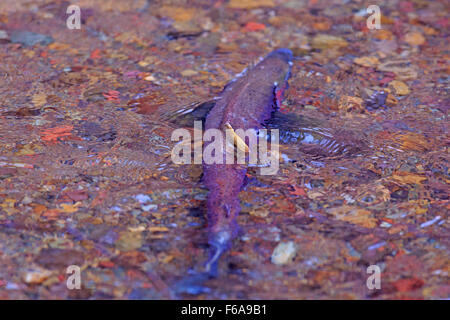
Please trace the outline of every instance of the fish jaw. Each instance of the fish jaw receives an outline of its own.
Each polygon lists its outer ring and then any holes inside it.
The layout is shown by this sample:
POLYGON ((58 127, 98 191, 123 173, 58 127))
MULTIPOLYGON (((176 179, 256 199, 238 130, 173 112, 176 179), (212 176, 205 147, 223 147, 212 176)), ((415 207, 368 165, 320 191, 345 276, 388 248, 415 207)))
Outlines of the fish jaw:
POLYGON ((229 83, 221 94, 215 105, 208 114, 205 124, 205 129, 214 128, 222 128, 228 122, 233 128, 246 130, 250 128, 256 129, 261 127, 261 123, 269 119, 274 111, 281 101, 283 92, 287 87, 287 81, 290 76, 290 72, 292 64, 292 52, 288 49, 279 49, 270 53, 256 65, 241 76, 229 83))
POLYGON ((286 48, 281 48, 276 50, 275 50, 268 54, 267 57, 267 58, 276 56, 278 58, 288 63, 293 61, 293 54, 291 50, 286 48))

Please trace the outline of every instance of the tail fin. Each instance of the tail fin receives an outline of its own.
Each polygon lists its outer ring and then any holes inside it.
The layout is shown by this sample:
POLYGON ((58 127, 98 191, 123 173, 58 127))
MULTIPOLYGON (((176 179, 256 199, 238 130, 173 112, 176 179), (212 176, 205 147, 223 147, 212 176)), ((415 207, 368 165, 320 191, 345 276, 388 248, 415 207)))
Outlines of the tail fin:
POLYGON ((209 273, 213 277, 217 277, 218 273, 217 266, 218 268, 218 261, 222 254, 228 250, 230 246, 232 238, 231 232, 226 230, 222 230, 212 235, 209 243, 211 247, 210 256, 208 260, 205 265, 205 272, 209 273))

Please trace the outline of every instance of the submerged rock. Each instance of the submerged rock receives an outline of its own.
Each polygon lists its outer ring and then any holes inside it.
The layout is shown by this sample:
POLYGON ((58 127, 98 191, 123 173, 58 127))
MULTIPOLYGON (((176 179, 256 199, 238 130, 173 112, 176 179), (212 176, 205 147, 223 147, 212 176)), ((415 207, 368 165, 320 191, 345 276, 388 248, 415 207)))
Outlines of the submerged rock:
POLYGON ((28 31, 14 31, 13 33, 12 31, 10 38, 11 42, 16 43, 20 43, 26 46, 32 46, 39 43, 40 44, 47 45, 53 42, 54 41, 52 37, 45 35, 32 32, 28 31))
POLYGON ((312 39, 312 47, 316 49, 322 49, 337 48, 346 47, 348 46, 348 42, 344 39, 343 38, 325 34, 321 34, 316 36, 312 39))
POLYGON ((292 261, 295 256, 297 251, 297 247, 293 241, 288 241, 290 242, 283 242, 278 244, 275 248, 272 254, 271 258, 271 262, 276 265, 284 265, 292 261))

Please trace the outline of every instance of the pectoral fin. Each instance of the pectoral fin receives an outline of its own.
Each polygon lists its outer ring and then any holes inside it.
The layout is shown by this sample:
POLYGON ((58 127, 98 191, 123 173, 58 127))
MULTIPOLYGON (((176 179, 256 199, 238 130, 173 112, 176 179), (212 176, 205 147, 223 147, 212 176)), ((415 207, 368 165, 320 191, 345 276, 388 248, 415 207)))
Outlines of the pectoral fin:
POLYGON ((200 121, 204 124, 207 115, 214 106, 217 100, 215 99, 209 101, 203 102, 196 102, 182 107, 174 113, 171 113, 162 119, 172 123, 180 127, 193 127, 195 121, 200 121))

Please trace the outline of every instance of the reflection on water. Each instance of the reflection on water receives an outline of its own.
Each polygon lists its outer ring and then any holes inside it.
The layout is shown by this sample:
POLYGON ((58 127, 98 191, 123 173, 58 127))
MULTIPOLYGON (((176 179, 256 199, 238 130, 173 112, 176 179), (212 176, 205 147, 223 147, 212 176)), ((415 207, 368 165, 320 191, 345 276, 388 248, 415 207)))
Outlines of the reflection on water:
POLYGON ((266 124, 269 129, 279 129, 280 143, 286 144, 299 151, 314 158, 322 158, 337 157, 347 155, 355 155, 364 150, 366 145, 363 137, 357 138, 354 132, 334 129, 325 121, 297 115, 292 113, 288 114, 284 114, 279 112, 275 112, 272 117, 266 124))

